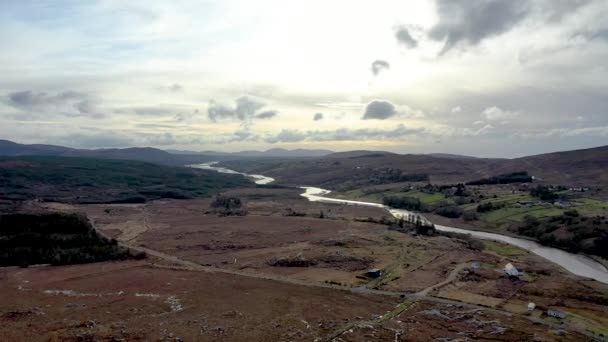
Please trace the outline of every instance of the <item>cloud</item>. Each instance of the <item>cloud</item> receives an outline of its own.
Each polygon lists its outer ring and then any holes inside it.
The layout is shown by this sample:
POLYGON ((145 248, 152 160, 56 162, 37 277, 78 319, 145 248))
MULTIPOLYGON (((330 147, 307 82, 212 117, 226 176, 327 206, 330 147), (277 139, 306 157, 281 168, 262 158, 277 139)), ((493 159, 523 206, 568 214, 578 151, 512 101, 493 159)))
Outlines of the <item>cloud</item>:
POLYGON ((324 114, 322 113, 318 113, 314 114, 313 120, 315 121, 319 121, 324 119, 324 114))
POLYGON ((269 110, 267 111, 261 112, 255 115, 255 118, 258 119, 269 119, 275 117, 278 113, 277 111, 273 110, 269 110))
POLYGON ((440 53, 442 55, 458 45, 476 45, 486 38, 499 35, 509 31, 529 14, 530 10, 527 0, 438 0, 438 10, 439 22, 429 31, 429 37, 436 41, 443 41, 444 45, 440 53))
POLYGON ((402 44, 406 46, 406 47, 410 49, 415 48, 418 46, 418 42, 411 35, 408 29, 407 28, 402 26, 398 28, 395 34, 396 39, 402 44))
POLYGON ((608 41, 608 28, 604 29, 601 29, 589 31, 583 31, 576 33, 572 36, 573 38, 578 37, 583 37, 586 41, 601 40, 608 41))
POLYGON ((494 106, 493 107, 489 107, 484 110, 481 115, 486 119, 491 121, 498 120, 505 120, 519 115, 519 113, 517 112, 510 111, 501 109, 501 108, 494 106))
POLYGON ((390 68, 390 64, 386 61, 382 60, 375 60, 371 65, 371 70, 374 76, 377 76, 382 71, 390 68))
POLYGON ((557 22, 561 21, 564 17, 575 12, 580 8, 592 3, 593 0, 545 0, 541 1, 540 8, 541 13, 545 15, 550 22, 557 22))
POLYGON ((231 107, 211 101, 208 107, 208 116, 212 121, 216 122, 220 120, 229 120, 250 121, 255 118, 262 119, 268 119, 276 116, 278 112, 273 110, 269 110, 261 112, 257 112, 266 106, 266 104, 260 100, 256 98, 248 96, 241 96, 235 100, 235 106, 231 107))
MULTIPOLYGON (((136 107, 132 108, 132 111, 139 115, 162 116, 169 116, 174 114, 176 110, 178 109, 174 108, 159 106, 146 106, 142 107, 136 107)), ((123 112, 123 110, 119 110, 119 112, 123 112)))
POLYGON ((72 146, 80 148, 121 148, 130 146, 134 146, 137 144, 135 140, 128 136, 109 131, 95 132, 87 132, 81 133, 75 133, 55 138, 54 143, 67 146, 72 146))
POLYGON ((387 101, 381 100, 375 100, 367 104, 364 114, 362 118, 364 120, 374 119, 383 120, 387 119, 396 115, 397 113, 395 106, 391 103, 387 101))
POLYGON ((354 141, 377 140, 401 140, 405 137, 421 133, 425 130, 414 128, 408 128, 401 124, 393 129, 356 129, 342 128, 334 130, 326 130, 304 131, 284 129, 275 135, 266 136, 265 141, 269 143, 290 143, 306 141, 326 142, 329 141, 354 141))
POLYGON ((235 142, 250 141, 254 141, 258 139, 258 136, 253 134, 250 130, 245 128, 246 129, 241 129, 234 132, 233 135, 225 142, 235 142))
POLYGON ((459 106, 456 106, 451 109, 451 113, 456 114, 461 112, 462 110, 463 109, 459 106))
POLYGON ((544 133, 536 134, 536 136, 543 136, 547 137, 554 136, 568 137, 581 136, 593 136, 608 137, 608 126, 601 126, 599 127, 593 127, 571 128, 560 128, 552 129, 544 133))
POLYGON ((41 113, 57 115, 64 115, 70 117, 74 117, 84 115, 94 118, 101 118, 106 116, 99 111, 95 101, 87 94, 70 90, 54 94, 50 94, 45 92, 37 92, 30 90, 11 92, 5 97, 3 102, 12 107, 24 111, 24 113, 19 114, 18 117, 28 119, 33 119, 39 117, 41 113))
POLYGON ((179 84, 175 83, 168 87, 170 91, 175 92, 180 92, 184 90, 183 86, 179 84))
POLYGON ((61 106, 72 103, 75 101, 82 101, 88 97, 84 94, 72 91, 68 91, 56 94, 57 95, 51 95, 45 92, 36 92, 29 90, 24 91, 19 91, 8 94, 7 99, 7 104, 16 108, 27 110, 44 109, 61 106))

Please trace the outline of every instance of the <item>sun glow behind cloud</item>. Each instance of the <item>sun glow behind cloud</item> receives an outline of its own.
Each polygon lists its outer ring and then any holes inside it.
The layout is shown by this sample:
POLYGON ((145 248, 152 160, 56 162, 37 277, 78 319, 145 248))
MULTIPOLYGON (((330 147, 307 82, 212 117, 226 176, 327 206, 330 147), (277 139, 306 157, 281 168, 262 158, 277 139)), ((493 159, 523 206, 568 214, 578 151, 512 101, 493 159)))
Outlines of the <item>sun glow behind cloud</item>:
POLYGON ((524 144, 531 151, 606 144, 605 131, 588 127, 608 127, 605 61, 608 57, 608 37, 603 36, 608 8, 603 0, 559 3, 546 0, 518 0, 504 4, 498 0, 333 2, 312 1, 301 3, 274 1, 165 1, 33 2, 1 4, 0 54, 0 116, 2 137, 23 142, 41 142, 96 147, 139 145, 197 150, 267 148, 280 144, 340 149, 385 147, 402 152, 425 152, 436 151, 492 155, 511 155, 524 144), (244 96, 258 99, 265 109, 245 121, 234 115, 225 120, 212 120, 208 114, 212 102, 228 107, 244 96), (362 121, 368 104, 376 100, 388 101, 396 112, 362 121), (483 113, 493 107, 495 113, 520 113, 508 119, 492 120, 483 113), (65 100, 59 95, 72 91, 83 95, 78 101, 65 100), (374 74, 372 62, 381 60, 389 66, 374 74), (29 90, 33 98, 14 100, 10 96, 29 90), (528 142, 512 137, 528 136, 528 142), (491 16, 491 21, 476 20, 491 16))

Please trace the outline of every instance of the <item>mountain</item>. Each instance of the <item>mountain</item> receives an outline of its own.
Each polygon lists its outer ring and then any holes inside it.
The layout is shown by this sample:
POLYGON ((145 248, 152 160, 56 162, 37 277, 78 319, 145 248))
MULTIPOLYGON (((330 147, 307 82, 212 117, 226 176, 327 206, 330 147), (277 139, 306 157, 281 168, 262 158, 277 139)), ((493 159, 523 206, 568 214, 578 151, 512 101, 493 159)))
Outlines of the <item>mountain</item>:
POLYGON ((35 144, 31 145, 25 145, 6 140, 0 140, 0 155, 7 156, 34 155, 55 155, 63 153, 67 153, 75 150, 70 148, 60 146, 48 145, 35 144))
POLYGON ((340 152, 309 160, 285 160, 269 161, 264 163, 246 160, 222 163, 226 166, 250 173, 261 173, 275 178, 280 182, 286 184, 303 184, 334 188, 355 182, 365 184, 365 180, 393 179, 395 174, 414 175, 428 175, 429 180, 434 183, 455 183, 466 182, 513 172, 526 171, 540 181, 549 184, 608 187, 608 146, 579 150, 550 153, 513 159, 491 158, 478 158, 454 155, 436 154, 429 155, 415 154, 399 154, 377 151, 358 151, 340 152))
POLYGON ((326 155, 325 158, 331 159, 336 158, 374 158, 394 156, 399 155, 394 153, 383 151, 356 150, 352 151, 338 152, 326 155))
POLYGON ((253 157, 258 158, 266 157, 281 158, 304 158, 319 157, 333 153, 333 151, 317 149, 299 149, 291 150, 276 148, 265 151, 244 151, 231 153, 227 152, 204 151, 200 152, 173 150, 166 151, 154 148, 146 147, 103 149, 77 149, 60 146, 36 144, 21 144, 6 140, 0 140, 0 156, 23 156, 32 155, 99 158, 113 159, 136 160, 168 165, 181 165, 237 158, 253 157))
POLYGON ((135 160, 170 165, 184 165, 183 158, 179 158, 167 152, 153 148, 135 148, 113 149, 98 149, 94 150, 80 149, 75 149, 66 147, 50 145, 30 144, 32 145, 20 144, 5 140, 0 140, 0 156, 25 156, 32 155, 51 156, 74 157, 82 157, 112 159, 135 160))
POLYGON ((433 157, 443 158, 462 159, 478 159, 478 157, 469 156, 463 155, 452 154, 444 153, 433 153, 429 154, 426 154, 433 157))
POLYGON ((508 171, 517 170, 526 170, 530 173, 545 182, 559 184, 584 185, 604 184, 608 185, 608 146, 604 146, 594 148, 566 151, 549 153, 506 160, 501 164, 501 168, 508 171))
POLYGON ((216 156, 245 157, 262 157, 285 158, 321 157, 334 153, 333 151, 320 149, 297 149, 291 150, 280 148, 274 148, 264 151, 251 150, 236 152, 228 152, 206 151, 197 152, 193 151, 173 150, 166 150, 170 153, 180 155, 196 155, 216 156))

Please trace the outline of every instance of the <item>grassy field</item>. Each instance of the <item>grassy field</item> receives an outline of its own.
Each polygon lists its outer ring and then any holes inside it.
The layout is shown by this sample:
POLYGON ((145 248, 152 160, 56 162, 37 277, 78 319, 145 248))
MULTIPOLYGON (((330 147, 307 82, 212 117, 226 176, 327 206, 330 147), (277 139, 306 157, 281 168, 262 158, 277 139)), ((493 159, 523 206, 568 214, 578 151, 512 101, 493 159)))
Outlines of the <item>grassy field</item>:
POLYGON ((585 216, 594 216, 598 215, 600 216, 604 216, 608 214, 608 202, 602 201, 596 199, 586 198, 578 198, 573 201, 583 204, 576 207, 581 214, 585 216))
POLYGON ((81 203, 110 202, 142 202, 148 200, 162 198, 189 198, 203 196, 209 196, 226 189, 253 185, 254 184, 242 176, 225 174, 182 167, 171 167, 143 162, 120 160, 56 157, 0 157, 0 199, 13 200, 24 200, 38 198, 49 200, 77 202, 81 203))
POLYGON ((409 197, 418 199, 423 204, 435 204, 447 199, 443 194, 439 193, 430 194, 419 191, 406 191, 392 190, 373 193, 366 193, 362 190, 358 189, 341 193, 337 193, 334 197, 339 198, 349 199, 382 203, 383 198, 388 196, 409 197))
POLYGON ((528 215, 538 218, 561 215, 564 211, 562 209, 554 208, 546 208, 542 206, 531 206, 533 207, 525 208, 507 207, 485 213, 480 216, 481 220, 491 223, 498 224, 513 222, 521 222, 528 215))
POLYGON ((518 256, 522 256, 528 254, 528 252, 524 250, 514 246, 506 244, 496 242, 492 241, 484 241, 485 249, 486 251, 490 251, 502 256, 509 257, 518 256))

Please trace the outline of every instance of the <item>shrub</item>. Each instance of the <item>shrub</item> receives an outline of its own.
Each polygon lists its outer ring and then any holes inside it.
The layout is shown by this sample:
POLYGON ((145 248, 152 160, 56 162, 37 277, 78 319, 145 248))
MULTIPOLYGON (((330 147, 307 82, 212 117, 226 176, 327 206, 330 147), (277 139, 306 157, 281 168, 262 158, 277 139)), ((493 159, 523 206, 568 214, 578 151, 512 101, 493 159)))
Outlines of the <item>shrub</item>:
POLYGON ((419 211, 421 208, 421 203, 419 199, 411 197, 403 196, 388 196, 383 198, 383 204, 393 208, 410 210, 419 211))
POLYGON ((463 219, 466 221, 474 221, 479 220, 479 215, 474 211, 465 211, 463 214, 463 219))
POLYGON ((232 196, 225 196, 220 194, 215 197, 212 201, 210 205, 214 210, 214 212, 222 216, 246 216, 248 213, 247 209, 244 206, 243 202, 240 198, 232 196))
POLYGON ((463 213, 463 211, 460 207, 453 205, 448 205, 450 206, 441 207, 435 210, 435 213, 442 216, 450 218, 456 218, 460 217, 463 213))

